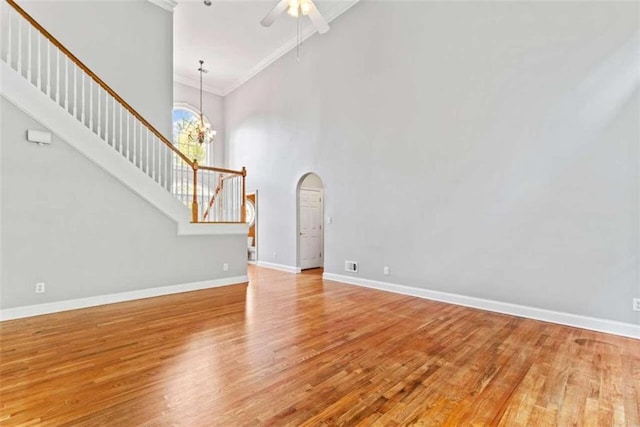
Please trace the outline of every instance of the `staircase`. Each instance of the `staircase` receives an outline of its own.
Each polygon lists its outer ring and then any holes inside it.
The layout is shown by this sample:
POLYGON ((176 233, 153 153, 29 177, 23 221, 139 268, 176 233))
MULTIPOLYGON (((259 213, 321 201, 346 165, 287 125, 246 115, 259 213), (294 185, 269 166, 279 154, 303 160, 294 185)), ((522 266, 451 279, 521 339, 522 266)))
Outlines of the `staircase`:
POLYGON ((6 0, 0 15, 0 70, 2 95, 24 111, 37 118, 44 125, 176 221, 179 234, 226 234, 220 227, 211 226, 207 232, 194 224, 225 224, 225 229, 236 231, 232 224, 245 227, 245 168, 240 171, 204 166, 186 156, 121 97, 12 0, 6 0), (68 125, 70 116, 75 125, 68 125))

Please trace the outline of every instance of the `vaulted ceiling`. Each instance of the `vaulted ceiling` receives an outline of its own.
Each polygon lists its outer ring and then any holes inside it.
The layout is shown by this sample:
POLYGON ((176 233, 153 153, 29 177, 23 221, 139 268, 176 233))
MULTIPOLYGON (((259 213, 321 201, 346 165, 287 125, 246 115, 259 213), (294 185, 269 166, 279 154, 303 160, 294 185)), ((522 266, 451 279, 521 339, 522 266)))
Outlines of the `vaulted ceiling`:
MULTIPOLYGON (((247 1, 239 0, 212 0, 211 6, 206 6, 203 1, 179 0, 174 12, 174 80, 195 87, 199 86, 198 60, 203 59, 208 72, 203 78, 205 90, 220 95, 226 95, 295 46, 297 37, 297 21, 285 13, 278 18, 270 28, 261 27, 260 21, 275 5, 278 0, 247 1)), ((328 21, 334 19, 359 0, 313 0, 318 9, 328 21)), ((304 16, 300 22, 301 34, 303 39, 313 34, 315 30, 304 16)), ((324 37, 318 33, 313 37, 324 37)))

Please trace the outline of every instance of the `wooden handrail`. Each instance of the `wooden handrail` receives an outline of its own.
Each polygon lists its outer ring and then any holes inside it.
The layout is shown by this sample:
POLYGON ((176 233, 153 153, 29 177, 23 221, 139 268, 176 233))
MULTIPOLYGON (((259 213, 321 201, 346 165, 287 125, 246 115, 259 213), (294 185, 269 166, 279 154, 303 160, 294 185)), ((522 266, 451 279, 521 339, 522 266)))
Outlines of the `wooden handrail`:
POLYGON ((73 62, 88 75, 101 87, 115 99, 166 145, 193 168, 193 161, 180 151, 166 138, 141 115, 123 99, 110 87, 53 36, 13 0, 6 0, 9 5, 13 8, 55 46, 67 56, 73 62))
POLYGON ((212 171, 217 172, 233 174, 242 176, 244 172, 240 171, 232 170, 228 169, 220 168, 215 167, 198 165, 198 168, 202 170, 212 171))

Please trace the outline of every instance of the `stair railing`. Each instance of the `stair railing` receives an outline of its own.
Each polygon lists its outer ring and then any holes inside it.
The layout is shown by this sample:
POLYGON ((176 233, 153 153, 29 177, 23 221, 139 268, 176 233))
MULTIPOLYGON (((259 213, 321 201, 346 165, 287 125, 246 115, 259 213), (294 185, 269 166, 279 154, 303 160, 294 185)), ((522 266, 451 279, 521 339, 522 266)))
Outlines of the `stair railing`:
POLYGON ((218 197, 223 188, 224 182, 224 177, 221 173, 218 177, 218 182, 214 192, 210 199, 207 207, 203 215, 203 221, 207 220, 209 216, 209 212, 214 210, 213 209, 219 205, 215 205, 216 198, 218 197))
MULTIPOLYGON (((244 187, 244 181, 235 173, 222 172, 216 171, 208 174, 209 183, 204 187, 210 190, 207 195, 203 195, 203 200, 209 203, 199 204, 205 207, 200 222, 234 222, 231 220, 240 214, 234 210, 240 205, 234 200, 235 195, 245 191, 244 187), (217 184, 213 190, 213 185, 217 179, 217 184)), ((240 209, 246 209, 246 206, 240 206, 240 209)), ((243 167, 243 173, 247 172, 243 167)))
POLYGON ((110 87, 13 0, 4 0, 11 8, 0 8, 0 59, 21 75, 139 169, 190 208, 192 222, 246 223, 246 194, 245 190, 246 168, 240 171, 199 165, 196 160, 191 160, 110 87), (215 193, 215 187, 210 184, 217 181, 219 175, 231 183, 215 197, 218 202, 216 208, 204 215, 205 205, 215 193))

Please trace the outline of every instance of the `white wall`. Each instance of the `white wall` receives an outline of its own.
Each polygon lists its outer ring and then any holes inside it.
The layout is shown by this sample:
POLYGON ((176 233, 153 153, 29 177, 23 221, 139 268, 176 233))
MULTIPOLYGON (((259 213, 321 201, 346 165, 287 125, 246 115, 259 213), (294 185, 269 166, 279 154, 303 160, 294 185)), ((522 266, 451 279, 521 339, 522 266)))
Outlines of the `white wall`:
POLYGON ((229 167, 248 166, 248 190, 260 189, 260 260, 293 266, 296 258, 295 187, 301 175, 312 170, 323 177, 326 215, 334 219, 325 229, 325 272, 344 274, 344 259, 360 261, 359 277, 637 324, 640 316, 631 310, 631 297, 640 297, 638 262, 639 211, 638 196, 639 87, 639 4, 631 2, 361 2, 333 23, 329 34, 311 37, 302 47, 299 65, 291 52, 224 99, 229 167), (382 276, 383 266, 391 266, 391 276, 382 276))
POLYGON ((125 1, 52 1, 24 1, 19 4, 87 66, 92 70, 166 137, 171 138, 171 123, 173 75, 173 14, 145 0, 125 1))
POLYGON ((0 169, 0 230, 1 264, 0 308, 10 308, 147 289, 151 288, 242 276, 246 274, 246 239, 245 235, 190 236, 178 237, 175 222, 61 140, 55 137, 52 145, 43 146, 25 141, 26 129, 45 129, 2 97, 0 115, 2 119, 0 169), (35 282, 46 282, 47 290, 45 294, 34 294, 35 282), (223 271, 223 263, 229 263, 229 271, 223 271))
MULTIPOLYGON (((216 136, 213 148, 214 162, 213 166, 224 167, 225 163, 224 152, 224 143, 225 139, 224 126, 224 119, 223 98, 217 95, 206 92, 203 92, 203 112, 205 116, 209 121, 216 132, 216 136)), ((173 88, 174 103, 185 103, 195 108, 196 111, 199 110, 200 96, 199 90, 183 84, 175 82, 173 88)))

